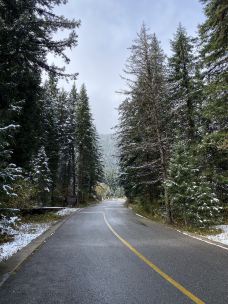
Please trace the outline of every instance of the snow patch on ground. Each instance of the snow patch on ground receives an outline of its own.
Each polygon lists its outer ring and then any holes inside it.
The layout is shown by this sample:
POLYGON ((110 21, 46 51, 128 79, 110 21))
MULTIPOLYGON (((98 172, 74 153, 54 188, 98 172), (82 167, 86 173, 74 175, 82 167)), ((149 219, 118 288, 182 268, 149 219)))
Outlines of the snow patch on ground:
POLYGON ((58 215, 63 216, 71 215, 69 214, 73 213, 79 209, 80 208, 65 208, 55 213, 58 215))
POLYGON ((21 249, 27 245, 34 239, 36 238, 48 229, 51 225, 51 223, 47 223, 39 224, 30 223, 28 224, 23 224, 18 227, 18 230, 11 230, 11 232, 14 236, 14 240, 10 242, 5 243, 0 246, 0 261, 4 260, 8 258, 21 249))
MULTIPOLYGON (((33 240, 39 236, 47 230, 50 226, 54 224, 53 221, 49 223, 32 223, 20 224, 21 219, 16 216, 8 218, 3 216, 0 222, 0 227, 3 232, 14 237, 12 241, 7 242, 0 245, 0 262, 7 259, 15 253, 20 250, 27 245, 33 240)), ((65 208, 55 213, 61 216, 66 216, 72 214, 80 208, 65 208)))
POLYGON ((224 232, 221 233, 216 235, 211 235, 207 236, 208 239, 218 242, 228 245, 228 225, 217 225, 219 226, 215 226, 215 228, 220 229, 224 232))

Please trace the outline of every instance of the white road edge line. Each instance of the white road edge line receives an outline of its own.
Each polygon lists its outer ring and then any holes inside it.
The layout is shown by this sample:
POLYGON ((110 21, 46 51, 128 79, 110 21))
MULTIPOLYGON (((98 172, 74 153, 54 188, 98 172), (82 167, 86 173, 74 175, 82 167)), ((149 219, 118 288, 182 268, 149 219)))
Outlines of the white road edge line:
POLYGON ((181 231, 177 229, 175 229, 176 231, 182 234, 190 237, 201 241, 217 247, 219 247, 223 249, 228 250, 228 248, 218 244, 213 243, 209 241, 203 239, 199 237, 194 236, 185 232, 181 231))
MULTIPOLYGON (((215 244, 209 241, 201 239, 201 238, 194 236, 191 235, 185 232, 183 232, 177 229, 174 230, 182 234, 190 237, 201 241, 215 246, 223 249, 228 250, 228 248, 218 244, 215 244)), ((96 212, 79 212, 82 213, 102 213, 102 214, 104 213, 101 211, 96 212)), ((137 213, 136 214, 136 215, 143 218, 147 219, 149 219, 137 213)))
MULTIPOLYGON (((194 236, 186 232, 180 231, 182 230, 174 229, 178 232, 182 234, 190 237, 201 241, 211 245, 213 245, 217 247, 219 247, 223 249, 228 250, 228 248, 218 244, 213 243, 208 240, 208 241, 196 236, 194 236)), ((147 219, 149 219, 137 213, 136 214, 136 215, 143 218, 147 219)))

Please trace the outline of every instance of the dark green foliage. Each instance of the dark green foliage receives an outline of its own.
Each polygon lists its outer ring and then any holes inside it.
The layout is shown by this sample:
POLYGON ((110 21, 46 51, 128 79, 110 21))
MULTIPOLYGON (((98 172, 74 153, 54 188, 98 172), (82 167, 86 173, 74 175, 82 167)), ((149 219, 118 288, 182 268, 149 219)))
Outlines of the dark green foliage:
POLYGON ((11 197, 16 195, 13 188, 13 184, 17 179, 21 177, 22 170, 14 164, 11 160, 13 151, 10 146, 14 137, 16 131, 18 131, 19 125, 14 123, 14 119, 15 115, 18 115, 21 109, 19 106, 15 106, 12 104, 9 110, 5 113, 6 117, 1 117, 0 124, 0 194, 1 200, 3 204, 8 200, 7 197, 11 197))
POLYGON ((80 91, 79 98, 77 105, 76 114, 76 133, 77 153, 77 157, 76 161, 77 165, 76 173, 77 171, 78 189, 78 203, 85 202, 94 192, 94 188, 98 181, 102 181, 101 180, 103 176, 103 171, 101 159, 101 155, 100 148, 98 145, 98 138, 97 134, 92 118, 90 111, 88 98, 85 86, 83 85, 80 91))
POLYGON ((69 116, 67 122, 66 134, 68 143, 69 151, 69 155, 71 166, 71 171, 72 191, 72 195, 76 197, 76 182, 77 184, 76 177, 76 151, 77 147, 76 134, 76 128, 77 124, 76 117, 76 108, 78 101, 79 98, 76 89, 75 82, 70 93, 68 106, 69 116))
POLYGON ((228 40, 227 34, 228 30, 228 6, 226 0, 200 0, 205 5, 204 9, 206 17, 206 21, 200 26, 200 37, 203 43, 202 54, 204 57, 204 62, 209 68, 206 75, 219 75, 227 70, 225 65, 226 61, 228 40))
POLYGON ((53 197, 54 188, 56 188, 58 180, 59 156, 59 151, 60 147, 58 126, 57 113, 56 109, 58 104, 59 92, 57 86, 57 79, 52 74, 49 79, 45 84, 43 90, 43 95, 41 101, 41 130, 40 141, 45 148, 46 153, 48 158, 48 163, 51 175, 52 184, 50 190, 53 197))
POLYGON ((52 184, 51 175, 48 163, 49 160, 48 160, 44 146, 42 146, 39 150, 37 154, 32 161, 31 166, 32 169, 31 174, 31 179, 33 183, 37 190, 37 202, 42 205, 48 204, 50 201, 50 189, 52 184))
POLYGON ((165 195, 165 203, 168 221, 172 222, 166 188, 162 184, 167 175, 167 158, 169 151, 168 129, 169 111, 169 105, 167 101, 167 86, 166 79, 165 58, 163 52, 155 35, 149 35, 144 24, 139 34, 131 48, 131 54, 127 63, 126 72, 132 79, 128 83, 129 91, 124 92, 130 96, 123 101, 119 109, 120 113, 120 121, 118 133, 120 153, 121 181, 125 189, 125 192, 130 201, 135 198, 143 199, 152 203, 161 195, 165 195))
MULTIPOLYGON (((144 24, 130 49, 131 53, 125 68, 128 90, 123 92, 125 97, 119 108, 120 120, 117 133, 119 149, 120 171, 120 182, 129 200, 140 202, 145 209, 162 211, 170 223, 173 221, 182 222, 186 225, 207 226, 219 221, 221 217, 221 211, 227 201, 227 80, 227 58, 228 6, 226 0, 202 0, 205 6, 206 21, 200 26, 198 44, 188 35, 183 26, 179 26, 171 43, 172 56, 167 60, 155 35, 150 35, 144 24)), ((77 36, 74 30, 80 23, 54 14, 54 5, 66 4, 66 0, 37 0, 31 1, 1 0, 0 5, 0 193, 0 200, 6 205, 22 206, 24 199, 25 205, 34 200, 40 204, 54 204, 56 199, 72 204, 85 202, 94 195, 96 186, 102 188, 103 168, 98 136, 93 122, 86 90, 84 84, 78 94, 74 83, 71 92, 58 89, 58 77, 77 76, 64 74, 64 69, 48 64, 47 57, 49 53, 59 56, 68 64, 69 59, 64 52, 77 44, 77 36), (54 40, 54 34, 59 30, 70 30, 70 35, 59 41, 54 40), (43 86, 41 79, 43 71, 50 76, 43 86), (24 176, 31 176, 30 180, 24 176)), ((114 190, 118 188, 115 171, 110 170, 105 177, 114 190)))
POLYGON ((30 1, 2 0, 0 3, 0 72, 0 127, 3 131, 1 133, 1 155, 4 159, 0 166, 1 176, 1 189, 5 188, 6 181, 8 189, 15 179, 17 165, 26 170, 30 170, 30 162, 33 155, 36 154, 38 149, 42 143, 41 137, 42 133, 42 98, 41 75, 42 71, 50 72, 58 76, 65 76, 63 69, 55 66, 50 66, 47 61, 47 54, 50 53, 62 57, 66 63, 70 61, 64 52, 68 48, 77 44, 77 36, 73 29, 79 26, 79 22, 74 20, 69 20, 61 16, 55 15, 53 11, 55 5, 66 4, 65 0, 49 0, 45 1, 41 0, 30 1), (59 29, 72 31, 68 37, 58 41, 53 38, 53 34, 59 29), (17 132, 11 132, 17 126, 17 132))
POLYGON ((217 194, 224 204, 226 204, 228 195, 227 186, 227 171, 228 167, 227 156, 227 115, 228 111, 227 102, 227 85, 228 81, 227 66, 227 58, 228 39, 227 35, 228 29, 228 8, 227 1, 221 0, 204 0, 205 7, 206 21, 200 26, 200 38, 202 43, 201 54, 201 58, 203 63, 205 84, 204 89, 204 103, 202 109, 202 113, 206 123, 206 131, 202 143, 202 154, 205 160, 205 170, 208 177, 215 185, 217 194))
POLYGON ((2 196, 1 194, 2 203, 1 207, 12 208, 30 208, 35 204, 37 203, 37 188, 34 184, 29 178, 25 178, 21 176, 14 181, 12 185, 13 193, 15 195, 8 195, 2 196))
POLYGON ((165 183, 168 189, 168 192, 171 199, 172 215, 177 221, 182 222, 187 226, 191 225, 203 227, 208 226, 214 223, 217 223, 221 216, 222 207, 219 205, 219 201, 213 191, 210 183, 207 179, 203 172, 197 157, 195 151, 189 149, 185 142, 181 141, 174 147, 169 163, 168 178, 165 183))
POLYGON ((79 154, 88 162, 88 168, 89 172, 82 183, 86 194, 91 194, 95 185, 102 175, 102 169, 96 132, 90 113, 76 116, 76 105, 80 104, 76 90, 75 84, 70 94, 63 90, 59 90, 57 86, 59 77, 71 76, 73 79, 77 74, 69 75, 64 73, 64 69, 48 63, 47 58, 48 53, 59 56, 68 64, 69 59, 65 53, 66 49, 74 46, 78 43, 75 31, 80 22, 68 19, 62 16, 57 16, 54 12, 54 5, 66 4, 66 0, 38 0, 30 1, 2 0, 0 4, 0 90, 0 188, 1 200, 13 195, 16 201, 20 202, 17 189, 22 188, 29 190, 29 181, 22 183, 27 180, 21 174, 23 170, 24 176, 31 176, 33 184, 37 191, 35 200, 40 204, 53 204, 56 197, 63 196, 66 202, 69 196, 75 197, 78 184, 76 168, 76 159, 79 154), (76 118, 78 118, 77 124, 87 128, 82 118, 88 119, 89 127, 85 131, 85 147, 79 150, 79 144, 76 140, 76 118), (70 35, 60 40, 55 40, 54 35, 58 30, 70 30, 70 35), (43 71, 49 75, 49 80, 45 82, 44 86, 41 85, 41 78, 43 71))
POLYGON ((227 36, 228 28, 228 8, 227 1, 221 0, 204 0, 205 6, 206 21, 200 26, 200 36, 202 44, 201 55, 205 70, 204 75, 206 83, 205 88, 205 102, 203 110, 204 115, 208 120, 208 127, 209 131, 221 131, 227 128, 227 107, 226 96, 228 76, 227 75, 227 54, 228 40, 227 36))
POLYGON ((164 200, 169 221, 179 222, 189 226, 205 227, 218 222, 222 219, 223 204, 227 199, 226 190, 227 178, 225 173, 227 169, 227 130, 226 122, 227 104, 225 100, 226 96, 227 74, 226 60, 227 36, 223 33, 227 32, 227 6, 224 1, 205 1, 207 19, 200 29, 202 45, 199 55, 195 41, 188 36, 184 28, 180 25, 171 43, 172 54, 168 61, 167 70, 161 51, 155 37, 149 35, 144 25, 130 50, 132 54, 127 63, 127 67, 129 91, 123 93, 128 95, 119 108, 120 118, 118 133, 120 152, 120 164, 121 170, 120 181, 124 187, 126 195, 130 201, 139 202, 148 210, 155 208, 160 204, 161 211, 164 200))
POLYGON ((59 96, 58 117, 58 125, 59 135, 60 149, 59 174, 59 178, 60 186, 66 197, 69 195, 76 196, 76 104, 78 100, 78 93, 77 95, 75 84, 74 84, 71 91, 69 95, 63 90, 61 91, 59 96))
POLYGON ((88 98, 84 86, 79 95, 77 91, 74 83, 72 89, 69 94, 64 89, 58 90, 56 77, 52 74, 44 86, 43 91, 41 123, 42 133, 40 140, 43 144, 47 157, 48 168, 50 171, 50 183, 48 197, 50 199, 45 201, 54 204, 58 201, 73 204, 86 201, 94 192, 95 186, 102 176, 102 166, 100 161, 101 155, 98 145, 98 141, 95 128, 92 121, 92 116, 89 109, 88 98))
POLYGON ((177 134, 176 135, 180 138, 187 138, 193 141, 196 136, 195 123, 195 117, 196 103, 197 101, 194 94, 194 83, 193 79, 194 75, 195 65, 193 53, 193 44, 187 34, 184 28, 180 24, 179 26, 173 40, 171 42, 171 48, 173 53, 169 60, 169 72, 170 94, 170 99, 172 111, 173 127, 177 134))

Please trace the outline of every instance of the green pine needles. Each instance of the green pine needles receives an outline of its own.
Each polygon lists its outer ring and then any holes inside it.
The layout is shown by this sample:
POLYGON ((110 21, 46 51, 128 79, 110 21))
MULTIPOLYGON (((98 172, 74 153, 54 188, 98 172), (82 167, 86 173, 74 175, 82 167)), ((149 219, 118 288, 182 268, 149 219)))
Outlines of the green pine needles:
POLYGON ((209 0, 204 0, 206 20, 199 28, 199 35, 193 39, 188 34, 184 27, 180 24, 171 42, 171 54, 167 61, 155 35, 151 35, 144 24, 130 48, 130 55, 124 70, 128 89, 123 92, 125 97, 119 108, 120 121, 118 126, 117 135, 119 143, 120 179, 129 202, 140 202, 145 208, 154 209, 160 206, 160 213, 169 223, 178 222, 188 226, 206 227, 221 222, 227 209, 227 104, 226 100, 227 82, 227 1, 209 0))

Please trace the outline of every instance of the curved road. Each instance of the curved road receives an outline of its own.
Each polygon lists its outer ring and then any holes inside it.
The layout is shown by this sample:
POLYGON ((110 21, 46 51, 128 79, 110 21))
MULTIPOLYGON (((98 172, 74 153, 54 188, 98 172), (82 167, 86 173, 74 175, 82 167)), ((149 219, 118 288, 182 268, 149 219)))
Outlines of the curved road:
POLYGON ((132 211, 124 207, 122 201, 106 201, 98 205, 82 209, 74 215, 67 221, 42 245, 40 249, 27 259, 16 273, 10 277, 0 289, 0 303, 9 304, 78 304, 168 304, 203 303, 224 304, 228 303, 228 251, 186 236, 170 228, 136 216, 132 211))

